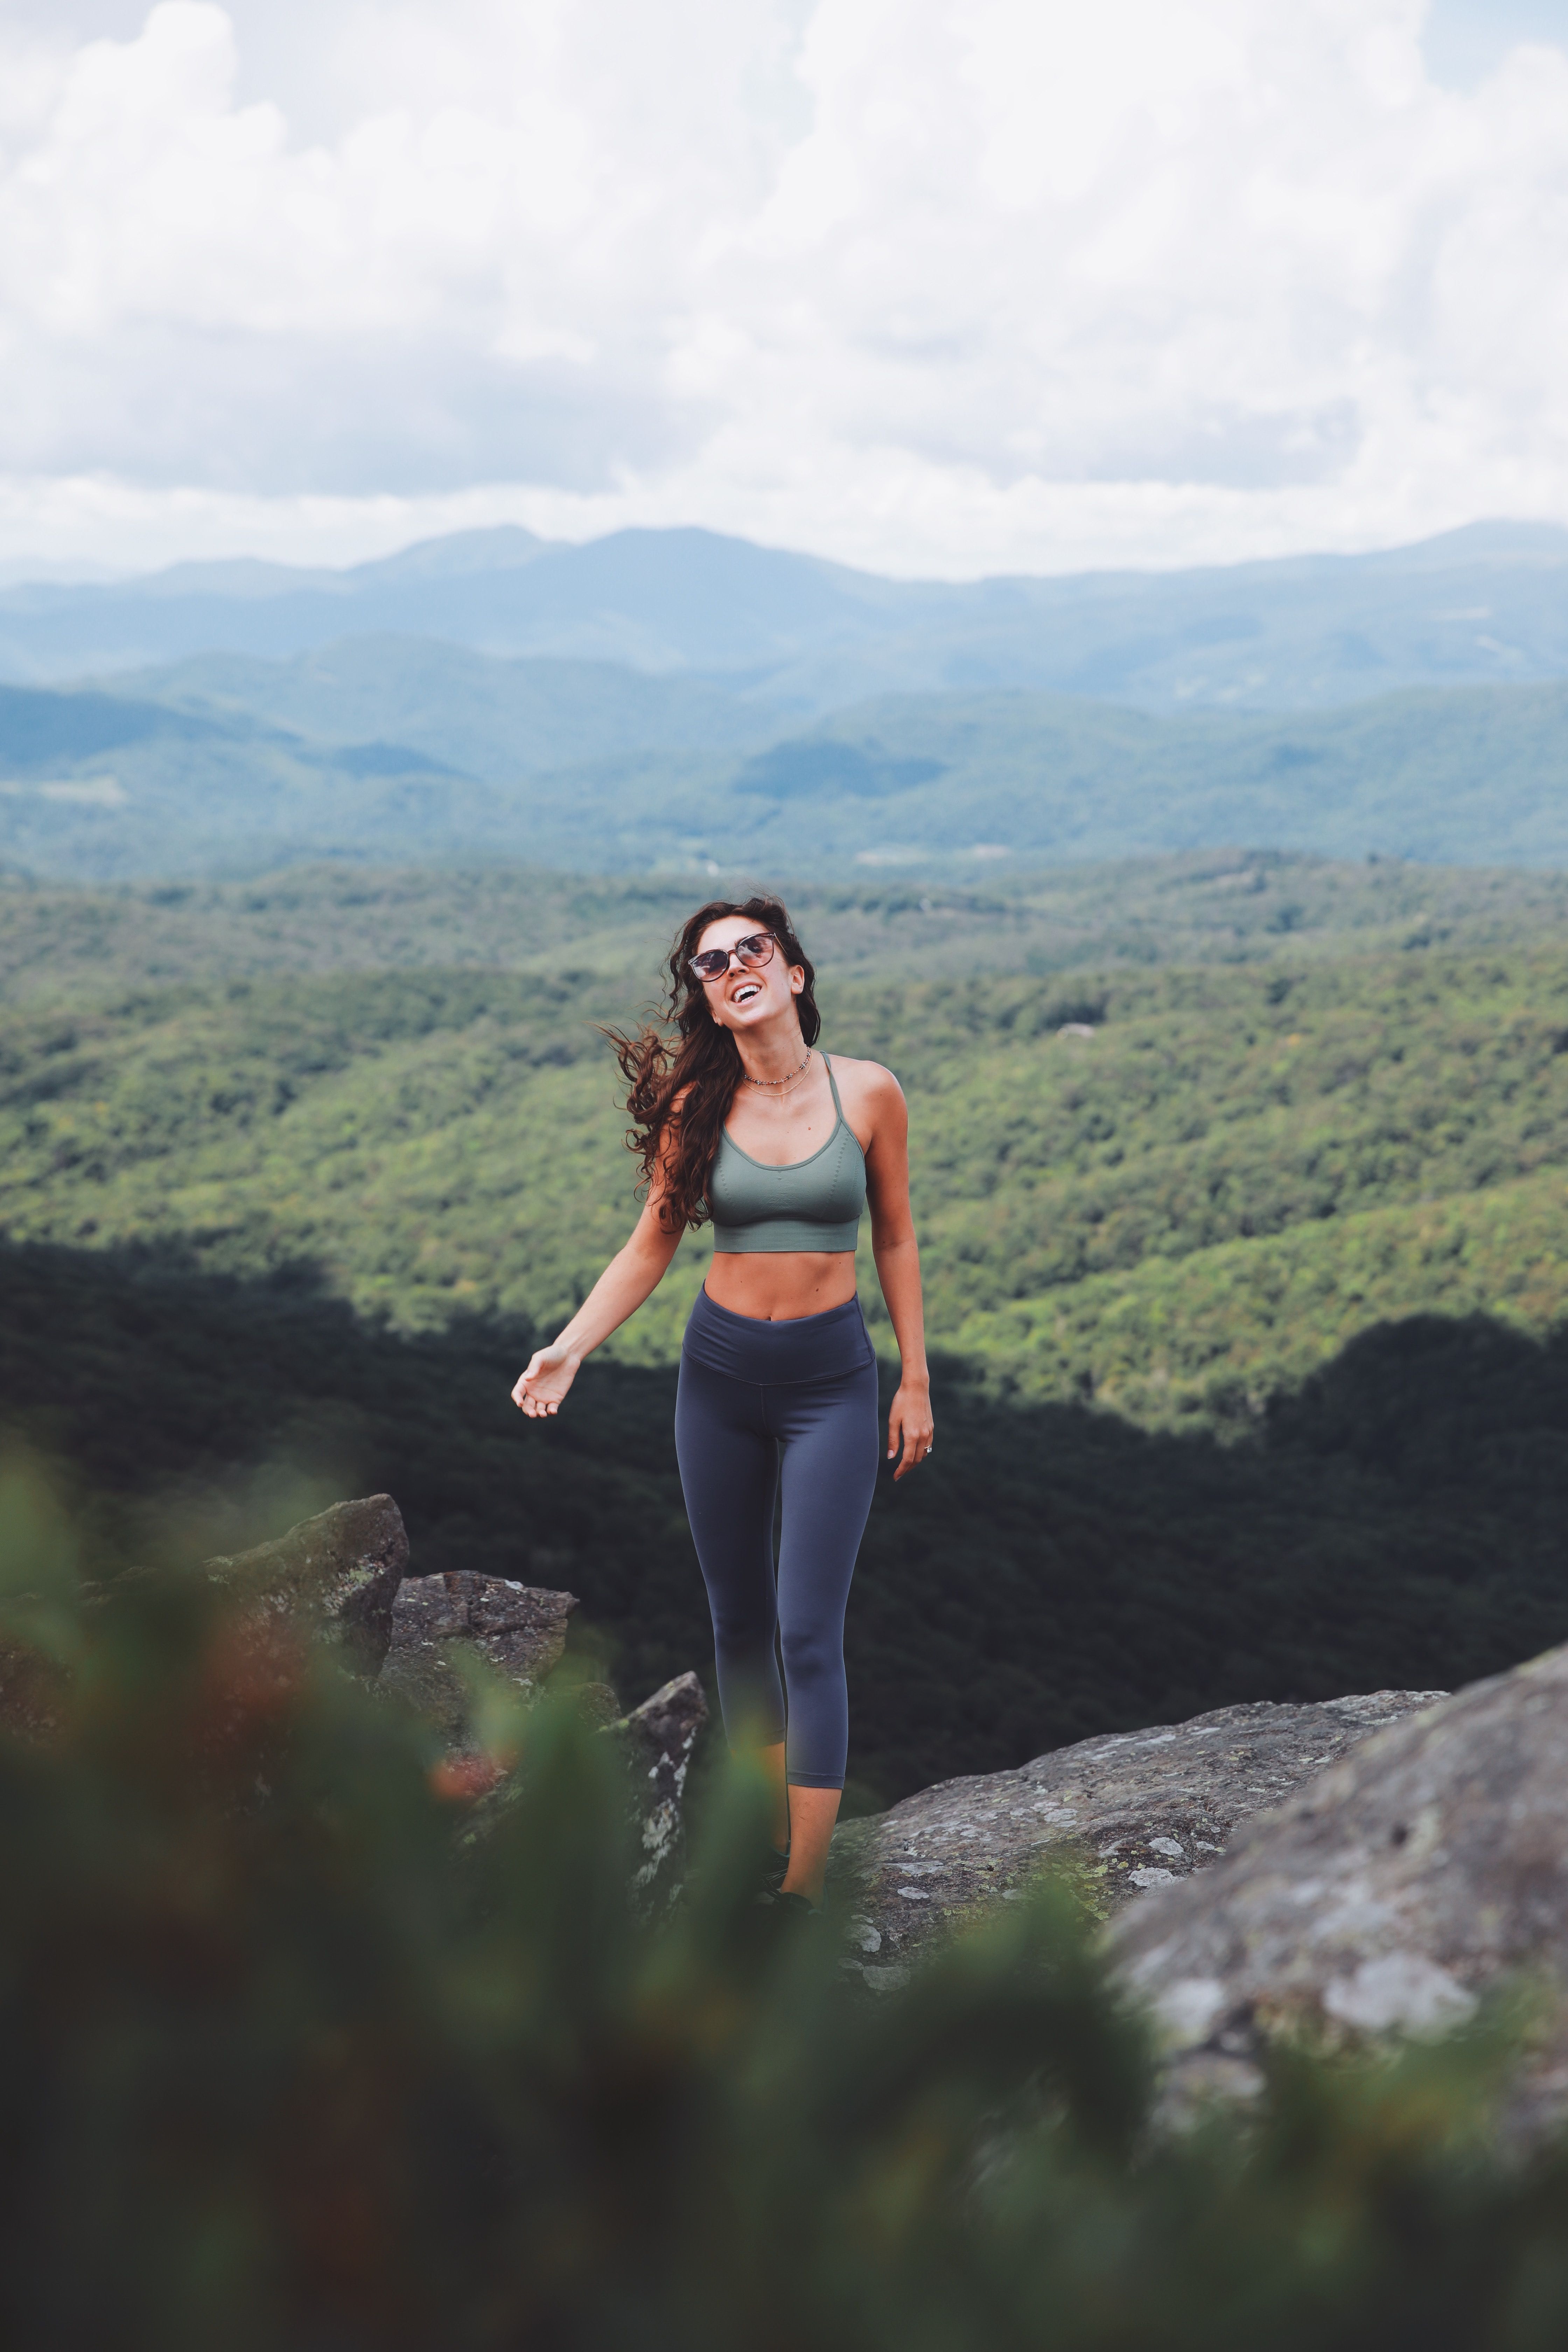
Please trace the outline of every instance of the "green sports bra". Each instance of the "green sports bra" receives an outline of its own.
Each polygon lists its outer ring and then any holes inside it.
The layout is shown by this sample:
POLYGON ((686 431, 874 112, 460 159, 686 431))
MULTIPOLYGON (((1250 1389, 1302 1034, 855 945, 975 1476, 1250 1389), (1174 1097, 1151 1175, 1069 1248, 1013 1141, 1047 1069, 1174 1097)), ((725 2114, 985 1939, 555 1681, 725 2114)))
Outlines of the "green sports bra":
POLYGON ((723 1129, 708 1181, 708 1200, 713 1221, 715 1251, 726 1253, 784 1252, 855 1252, 867 1194, 864 1151, 844 1116, 830 1060, 824 1055, 837 1118, 828 1140, 805 1160, 777 1166, 763 1164, 746 1154, 723 1129))

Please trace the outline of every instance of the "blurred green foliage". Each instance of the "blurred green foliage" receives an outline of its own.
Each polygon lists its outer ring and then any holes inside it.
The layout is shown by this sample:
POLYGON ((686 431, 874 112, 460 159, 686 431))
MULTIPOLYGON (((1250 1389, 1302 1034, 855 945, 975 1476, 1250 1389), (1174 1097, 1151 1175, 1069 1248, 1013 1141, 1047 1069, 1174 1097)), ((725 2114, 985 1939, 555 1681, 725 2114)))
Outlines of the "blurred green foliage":
POLYGON ((0 1732, 0 1982, 7 2095, 0 2158, 0 2325, 7 2346, 248 2352, 510 2352, 510 2347, 763 2352, 987 2352, 1048 2342, 1067 2352, 1555 2351, 1568 2323, 1568 2163, 1559 2147, 1499 2155, 1488 2125, 1507 2049, 1483 2032, 1397 2060, 1329 2063, 1283 2055, 1253 2108, 1174 2137, 1155 2127, 1150 2042, 1107 1980, 1068 1899, 1050 1892, 953 1946, 901 1990, 872 1996, 841 1963, 831 1927, 782 1940, 747 1901, 762 1819, 754 1790, 731 1782, 711 1799, 686 1904, 651 1925, 634 1915, 616 1751, 562 1706, 510 1727, 522 1752, 507 1800, 476 1817, 439 1798, 425 1734, 278 1627, 238 1619, 194 1577, 157 1566, 82 1596, 77 1578, 110 1564, 14 1465, 0 1500, 7 1640, 53 1628, 53 1724, 31 1743, 0 1732))

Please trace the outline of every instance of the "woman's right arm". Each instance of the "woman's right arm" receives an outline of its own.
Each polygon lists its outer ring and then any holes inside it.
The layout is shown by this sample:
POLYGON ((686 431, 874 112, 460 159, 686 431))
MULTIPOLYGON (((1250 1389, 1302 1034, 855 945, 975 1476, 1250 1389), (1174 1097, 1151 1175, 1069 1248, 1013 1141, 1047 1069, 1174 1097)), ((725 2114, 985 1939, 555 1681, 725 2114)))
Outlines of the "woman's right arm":
POLYGON ((610 1262, 586 1298, 552 1345, 536 1352, 511 1391, 513 1400, 530 1418, 554 1414, 570 1388, 583 1359, 635 1313, 658 1286, 679 1247, 682 1229, 666 1232, 660 1221, 658 1194, 649 1198, 628 1241, 610 1262))

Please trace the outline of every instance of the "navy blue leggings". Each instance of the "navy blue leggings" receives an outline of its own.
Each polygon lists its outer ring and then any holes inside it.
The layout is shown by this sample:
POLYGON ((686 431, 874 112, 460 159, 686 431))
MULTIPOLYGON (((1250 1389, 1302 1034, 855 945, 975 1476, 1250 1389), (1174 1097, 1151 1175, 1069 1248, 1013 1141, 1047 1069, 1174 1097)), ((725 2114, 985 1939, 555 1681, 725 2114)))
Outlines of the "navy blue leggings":
POLYGON ((858 1301, 816 1316, 782 1323, 741 1317, 717 1306, 703 1289, 694 1306, 683 1343, 676 1414, 676 1444, 684 1496, 713 1619, 720 1699, 729 1738, 786 1742, 786 1778, 795 1786, 838 1790, 843 1786, 849 1738, 842 1631, 850 1582, 875 1485, 880 1452, 877 1365, 858 1301), (783 1526, 775 1580, 773 1523, 782 1480, 783 1526), (783 1686, 775 1654, 775 1633, 784 1656, 783 1686))

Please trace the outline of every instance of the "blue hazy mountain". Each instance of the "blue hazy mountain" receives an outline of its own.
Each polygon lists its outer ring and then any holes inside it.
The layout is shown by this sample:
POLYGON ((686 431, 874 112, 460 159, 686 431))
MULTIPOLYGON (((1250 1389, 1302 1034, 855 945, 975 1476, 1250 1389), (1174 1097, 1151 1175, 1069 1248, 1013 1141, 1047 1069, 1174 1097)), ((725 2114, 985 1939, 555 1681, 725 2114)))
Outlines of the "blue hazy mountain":
POLYGON ((1568 864, 1568 531, 1490 524, 1389 553, 1175 573, 904 584, 697 531, 631 532, 567 549, 509 529, 442 539, 345 572, 291 570, 250 561, 185 567, 112 587, 37 586, 0 595, 0 646, 16 683, 0 688, 0 859, 42 873, 100 877, 238 868, 322 853, 418 858, 506 856, 596 868, 710 862, 796 874, 861 861, 1085 857, 1226 844, 1476 862, 1568 864), (56 667, 97 672, 75 684, 40 682, 56 667))
POLYGON ((760 730, 756 708, 743 706, 751 738, 706 680, 645 679, 611 666, 499 661, 417 644, 405 653, 400 693, 377 691, 398 644, 377 639, 272 667, 219 656, 138 680, 138 693, 0 688, 0 861, 42 875, 90 879, 252 869, 310 855, 446 862, 502 856, 602 871, 706 865, 792 877, 908 863, 979 874, 997 856, 1052 861, 1228 845, 1469 863, 1568 866, 1568 682, 1412 690, 1320 712, 1156 711, 1026 692, 886 697, 805 729, 760 730), (447 719, 461 682, 467 710, 447 719))
POLYGON ((1412 547, 1366 555, 1310 557, 1184 572, 996 579, 964 584, 899 582, 696 530, 623 531, 580 547, 544 542, 513 527, 459 534, 346 570, 309 570, 250 562, 184 566, 108 586, 43 583, 0 592, 0 675, 22 684, 121 674, 220 653, 272 662, 294 660, 346 638, 421 638, 494 656, 609 664, 651 677, 708 677, 723 694, 801 722, 883 695, 1022 689, 1138 704, 1152 709, 1329 709, 1405 687, 1514 682, 1568 675, 1568 532, 1548 525, 1479 524, 1412 547))
POLYGON ((437 760, 498 781, 653 751, 679 751, 759 745, 776 738, 784 716, 707 673, 649 673, 605 661, 494 657, 426 637, 346 637, 321 649, 274 663, 242 655, 211 654, 115 679, 112 689, 193 717, 256 719, 331 746, 388 736, 437 760))
POLYGON ((511 529, 439 541, 348 571, 308 572, 255 562, 191 566, 110 586, 16 588, 0 594, 0 669, 18 680, 126 670, 219 650, 276 659, 319 648, 347 635, 422 636, 486 653, 607 661, 650 673, 695 670, 742 671, 775 666, 880 633, 877 616, 890 600, 913 614, 955 592, 901 588, 801 556, 768 551, 699 530, 626 531, 582 546, 549 545, 511 529))

